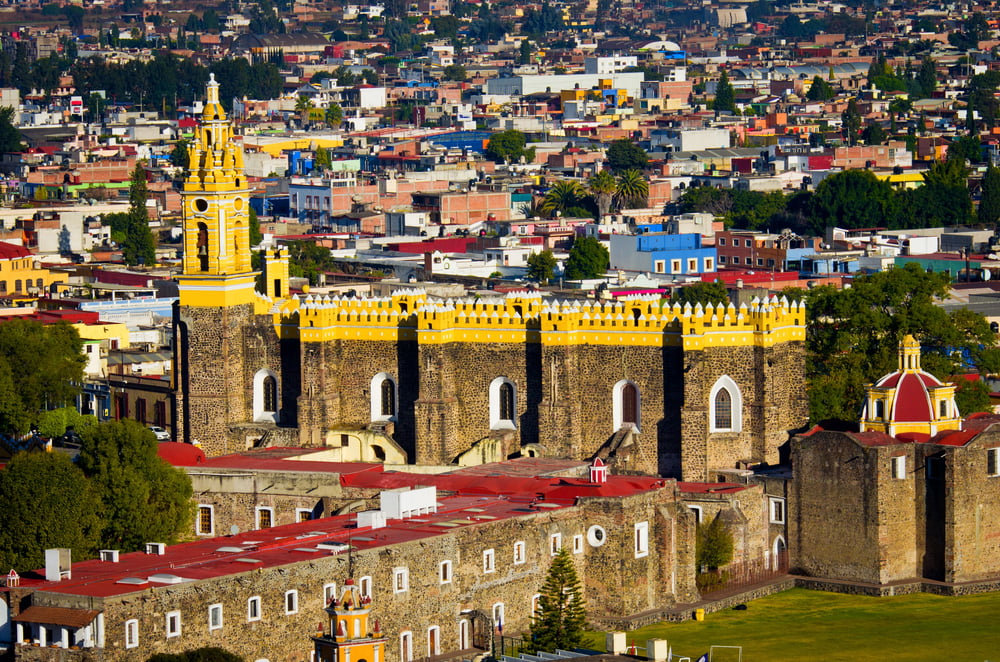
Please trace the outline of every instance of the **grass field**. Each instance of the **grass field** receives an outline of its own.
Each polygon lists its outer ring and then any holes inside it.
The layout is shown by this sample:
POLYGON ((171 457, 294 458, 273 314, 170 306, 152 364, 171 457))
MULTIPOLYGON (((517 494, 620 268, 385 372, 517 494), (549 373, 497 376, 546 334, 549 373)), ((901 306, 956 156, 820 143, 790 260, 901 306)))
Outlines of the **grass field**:
MULTIPOLYGON (((726 610, 706 615, 705 622, 663 623, 628 632, 628 643, 642 647, 649 638, 667 639, 675 656, 689 656, 693 662, 713 645, 743 646, 742 661, 751 662, 842 661, 846 662, 925 661, 969 662, 1000 661, 1000 594, 983 594, 964 597, 948 597, 920 594, 883 598, 860 597, 800 589, 795 589, 748 603, 747 611, 726 610)), ((733 654, 715 655, 715 662, 727 662, 737 659, 733 654)), ((604 650, 603 634, 590 642, 595 649, 604 650)))

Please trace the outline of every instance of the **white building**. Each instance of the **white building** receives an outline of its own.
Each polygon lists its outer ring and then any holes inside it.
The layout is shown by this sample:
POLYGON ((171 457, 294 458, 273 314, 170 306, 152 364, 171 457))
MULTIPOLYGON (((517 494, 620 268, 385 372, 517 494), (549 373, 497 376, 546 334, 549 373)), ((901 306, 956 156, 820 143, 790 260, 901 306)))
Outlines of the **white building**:
POLYGON ((629 68, 638 66, 638 60, 636 56, 629 56, 616 55, 612 56, 588 57, 584 59, 585 71, 586 74, 608 74, 617 73, 629 68))
POLYGON ((527 95, 540 92, 549 92, 556 93, 563 90, 580 89, 592 89, 598 86, 601 80, 605 80, 610 77, 612 88, 626 89, 629 96, 638 98, 641 84, 644 79, 644 72, 611 73, 609 74, 549 74, 518 76, 488 79, 486 85, 486 95, 527 95))
POLYGON ((725 149, 731 146, 731 138, 729 130, 725 128, 701 128, 697 129, 678 129, 656 130, 652 131, 649 139, 654 152, 657 147, 666 147, 668 151, 678 152, 683 151, 697 151, 709 149, 725 149))

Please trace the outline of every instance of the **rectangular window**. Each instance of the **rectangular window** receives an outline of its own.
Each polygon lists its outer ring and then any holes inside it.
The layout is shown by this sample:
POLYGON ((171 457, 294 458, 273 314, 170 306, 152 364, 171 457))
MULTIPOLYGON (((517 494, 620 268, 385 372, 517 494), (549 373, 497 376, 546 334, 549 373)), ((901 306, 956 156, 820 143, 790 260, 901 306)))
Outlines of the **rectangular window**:
POLYGON ((549 539, 550 543, 550 554, 554 556, 558 553, 561 548, 561 534, 552 534, 549 539))
POLYGON ((689 258, 687 261, 687 273, 693 273, 698 271, 698 263, 697 258, 689 258))
POLYGON ((634 546, 635 558, 639 558, 648 555, 648 522, 641 522, 634 525, 634 546))
POLYGON ((688 506, 690 510, 695 514, 695 520, 697 524, 701 524, 703 520, 703 511, 701 506, 688 506))
POLYGON ((892 467, 892 477, 895 479, 905 479, 907 471, 906 468, 906 456, 898 456, 891 459, 892 467))
POLYGON ((758 267, 762 267, 764 264, 764 260, 761 258, 757 258, 756 262, 758 267))
POLYGON ((513 563, 517 565, 525 563, 525 544, 522 540, 514 543, 513 563))
POLYGON ((198 505, 197 535, 213 535, 214 529, 214 510, 212 505, 198 505))
POLYGON ((494 553, 494 549, 488 549, 483 552, 483 573, 491 573, 495 571, 495 566, 494 559, 495 561, 494 553))
POLYGON ((987 461, 988 475, 992 476, 996 476, 1000 475, 1000 448, 992 448, 987 450, 987 461))
POLYGON ((404 567, 398 567, 393 569, 393 592, 397 594, 405 592, 408 590, 408 569, 404 567))
POLYGON ((681 260, 677 259, 671 261, 671 273, 677 274, 681 272, 681 260))
POLYGON ((452 563, 449 559, 441 562, 439 566, 439 580, 441 584, 447 584, 452 582, 452 563))
POLYGON ((247 619, 249 622, 258 621, 261 619, 261 599, 259 596, 255 596, 248 599, 247 608, 247 619))
POLYGON ((273 526, 273 508, 257 508, 257 529, 265 529, 273 526))
POLYGON ((722 237, 721 236, 718 240, 718 245, 721 246, 726 246, 726 238, 722 237))
POLYGON ((307 509, 297 508, 296 511, 296 522, 302 522, 309 521, 313 518, 311 509, 307 509))
POLYGON ((138 620, 132 619, 125 622, 125 648, 135 648, 139 646, 138 625, 138 620))
POLYGON ((655 260, 654 263, 654 269, 655 273, 665 273, 665 260, 655 260))
POLYGON ((704 271, 714 271, 714 260, 710 257, 706 257, 704 260, 704 271))
POLYGON ((578 554, 583 552, 583 535, 574 535, 572 548, 574 554, 578 554))
POLYGON ((770 512, 770 522, 781 524, 785 523, 785 500, 781 498, 769 498, 770 512))
POLYGON ((222 604, 214 604, 209 607, 208 618, 209 630, 214 630, 221 629, 223 625, 223 608, 222 604))
POLYGON ((285 592, 284 602, 286 615, 296 614, 298 611, 298 598, 296 589, 285 592))
POLYGON ((173 611, 166 614, 166 619, 165 630, 167 638, 177 637, 181 635, 181 611, 173 611))
POLYGON ((726 264, 727 259, 725 255, 718 255, 718 260, 720 264, 726 264))
POLYGON ((372 580, 370 576, 363 576, 359 581, 359 590, 362 596, 363 597, 372 598, 372 580))
POLYGON ((337 594, 336 583, 328 583, 323 586, 323 597, 324 605, 328 605, 338 597, 337 594))

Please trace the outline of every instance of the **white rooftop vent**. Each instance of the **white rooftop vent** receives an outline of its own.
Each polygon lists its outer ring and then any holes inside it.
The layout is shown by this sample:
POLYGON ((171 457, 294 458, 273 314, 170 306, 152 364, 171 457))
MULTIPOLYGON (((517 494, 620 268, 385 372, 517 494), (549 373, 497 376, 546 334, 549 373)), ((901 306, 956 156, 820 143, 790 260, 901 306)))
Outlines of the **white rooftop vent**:
POLYGON ((145 546, 145 553, 152 555, 164 555, 166 546, 164 543, 154 542, 148 542, 145 546))
POLYGON ((60 581, 64 579, 71 579, 71 550, 67 548, 55 548, 53 549, 46 549, 44 553, 45 559, 45 577, 47 581, 60 581))
POLYGON ((370 510, 357 513, 357 524, 358 528, 370 528, 375 529, 385 527, 386 523, 386 517, 383 511, 370 510))
POLYGON ((103 549, 99 551, 99 557, 102 562, 106 562, 115 563, 119 562, 119 550, 103 549))
POLYGON ((164 574, 155 574, 148 577, 149 581, 164 584, 178 584, 192 580, 184 578, 175 575, 162 573, 164 574))
POLYGON ((411 489, 402 488, 393 490, 380 491, 380 508, 386 519, 402 519, 437 512, 436 487, 430 486, 411 489))

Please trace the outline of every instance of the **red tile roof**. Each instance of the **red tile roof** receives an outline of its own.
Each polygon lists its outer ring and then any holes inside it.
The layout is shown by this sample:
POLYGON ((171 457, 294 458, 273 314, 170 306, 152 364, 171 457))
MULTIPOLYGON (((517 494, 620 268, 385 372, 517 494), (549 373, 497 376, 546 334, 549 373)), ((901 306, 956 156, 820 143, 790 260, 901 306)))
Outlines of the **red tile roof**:
POLYGON ((30 606, 14 618, 15 621, 31 623, 51 624, 77 628, 85 627, 93 622, 100 612, 96 610, 75 609, 58 607, 30 606))
POLYGON ((22 246, 6 242, 0 241, 0 259, 13 259, 27 257, 31 255, 30 251, 22 246))

